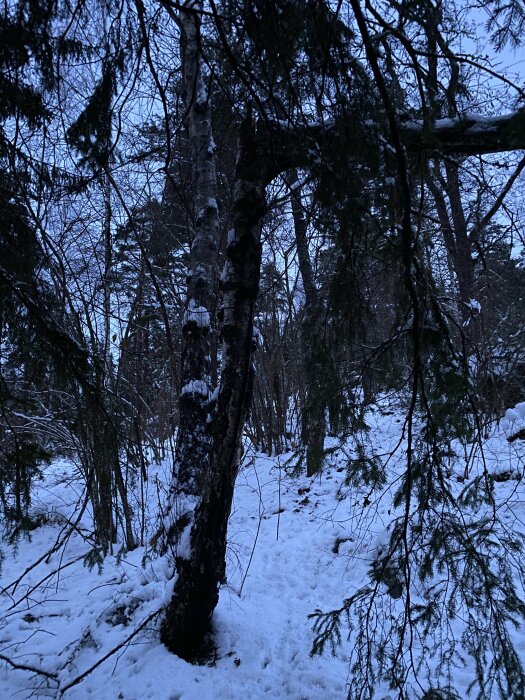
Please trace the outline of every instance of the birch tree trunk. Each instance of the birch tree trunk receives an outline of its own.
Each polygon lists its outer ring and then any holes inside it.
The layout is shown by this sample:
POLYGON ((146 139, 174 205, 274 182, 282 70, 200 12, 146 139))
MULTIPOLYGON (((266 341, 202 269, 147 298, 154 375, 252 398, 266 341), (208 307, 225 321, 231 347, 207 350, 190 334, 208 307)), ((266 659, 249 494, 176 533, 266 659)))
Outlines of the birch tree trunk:
POLYGON ((183 86, 189 147, 193 163, 194 219, 194 234, 191 246, 186 310, 184 316, 182 331, 181 393, 179 399, 179 422, 173 476, 170 492, 167 544, 173 545, 191 517, 190 513, 202 488, 203 480, 209 469, 211 438, 208 419, 211 393, 211 337, 213 330, 210 309, 214 307, 218 241, 218 215, 215 149, 212 132, 210 100, 203 79, 201 67, 201 2, 193 2, 190 7, 180 10, 179 17, 183 66, 183 86))
POLYGON ((253 380, 252 352, 254 348, 253 318, 259 283, 262 246, 260 240, 262 220, 265 209, 265 173, 262 159, 250 118, 241 129, 236 176, 233 226, 227 246, 225 267, 221 279, 224 295, 222 307, 222 367, 218 396, 212 419, 211 443, 207 457, 209 468, 201 485, 202 494, 194 514, 187 548, 179 548, 176 560, 178 575, 173 595, 161 628, 161 639, 171 651, 188 660, 195 660, 209 653, 212 615, 218 601, 219 586, 225 579, 225 560, 227 527, 241 454, 243 429, 251 399, 253 380))

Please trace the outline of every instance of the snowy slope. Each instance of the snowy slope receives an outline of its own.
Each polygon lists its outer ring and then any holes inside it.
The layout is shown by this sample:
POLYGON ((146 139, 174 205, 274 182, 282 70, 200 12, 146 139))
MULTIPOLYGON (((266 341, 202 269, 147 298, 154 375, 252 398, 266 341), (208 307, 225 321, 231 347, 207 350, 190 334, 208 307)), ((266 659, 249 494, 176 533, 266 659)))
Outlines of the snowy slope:
MULTIPOLYGON (((215 618, 219 657, 214 667, 193 667, 169 654, 158 641, 155 618, 132 641, 64 695, 73 698, 154 698, 170 700, 177 698, 343 698, 348 664, 345 659, 309 658, 312 636, 308 615, 314 608, 338 605, 348 581, 347 559, 334 556, 332 549, 336 537, 346 532, 347 506, 339 508, 333 498, 342 474, 330 468, 319 483, 287 476, 277 460, 261 456, 244 468, 239 477, 231 521, 228 557, 229 583, 223 590, 215 618)), ((2 599, 2 621, 0 629, 0 653, 18 662, 59 674, 62 688, 120 643, 168 598, 172 586, 166 582, 166 563, 156 559, 142 567, 143 549, 106 561, 101 574, 88 570, 78 558, 90 550, 80 536, 73 536, 65 548, 27 574, 14 592, 12 585, 2 599), (32 591, 32 587, 61 565, 62 570, 32 591)), ((31 542, 21 541, 15 556, 5 548, 2 587, 15 580, 26 567, 54 545, 59 527, 46 525, 32 533, 31 542)), ((57 684, 0 663, 0 697, 42 697, 57 697, 57 684)), ((56 465, 35 501, 71 514, 75 502, 65 485, 53 486, 51 480, 62 478, 66 465, 56 465)))
MULTIPOLYGON (((33 510, 55 514, 52 522, 33 531, 31 541, 21 540, 15 551, 4 543, 0 624, 0 655, 16 663, 43 670, 54 677, 42 677, 0 661, 0 698, 59 697, 59 686, 65 697, 137 700, 288 698, 295 700, 319 700, 345 697, 352 644, 344 639, 337 655, 309 656, 313 638, 310 612, 335 608, 366 583, 371 559, 387 538, 387 528, 393 512, 391 487, 369 498, 366 490, 345 485, 345 465, 351 446, 333 452, 320 479, 291 476, 292 454, 274 458, 249 454, 238 479, 229 530, 228 585, 223 588, 215 617, 218 657, 214 665, 199 667, 190 665, 168 653, 158 641, 159 610, 169 598, 172 585, 167 579, 170 569, 166 560, 150 558, 144 548, 105 561, 101 573, 87 568, 82 559, 91 549, 81 525, 62 547, 16 582, 24 570, 54 546, 67 519, 72 520, 81 494, 71 465, 61 462, 53 464, 34 496, 33 510), (82 674, 96 664, 96 668, 80 681, 82 674)), ((484 456, 494 472, 523 471, 519 442, 507 443, 503 430, 486 443, 484 456)), ((368 418, 376 454, 385 460, 400 438, 402 415, 389 411, 388 415, 374 414, 368 418)), ((513 479, 497 484, 510 527, 524 529, 525 511, 521 481, 513 479)), ((403 444, 388 465, 394 479, 403 466, 403 444)), ((460 686, 465 690, 473 672, 468 667, 458 672, 460 686)), ((515 644, 525 659, 525 636, 518 631, 515 644)), ((377 685, 377 699, 388 698, 388 688, 377 685)), ((152 514, 158 497, 151 487, 150 504, 152 514)), ((158 475, 165 479, 166 464, 158 475)), ((89 523, 87 509, 83 521, 89 523)))

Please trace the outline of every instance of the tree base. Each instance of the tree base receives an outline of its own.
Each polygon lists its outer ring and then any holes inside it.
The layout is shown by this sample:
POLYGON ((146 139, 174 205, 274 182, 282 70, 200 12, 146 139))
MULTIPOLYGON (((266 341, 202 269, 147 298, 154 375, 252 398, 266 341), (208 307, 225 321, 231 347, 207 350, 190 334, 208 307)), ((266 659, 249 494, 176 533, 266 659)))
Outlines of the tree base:
POLYGON ((179 575, 175 585, 172 598, 167 608, 161 625, 160 636, 161 640, 170 651, 190 663, 201 664, 207 664, 215 658, 216 652, 212 631, 212 615, 218 601, 218 584, 213 578, 200 572, 196 574, 197 561, 178 559, 177 566, 179 575))
POLYGON ((217 649, 211 630, 202 637, 197 638, 192 634, 182 634, 173 629, 168 623, 168 617, 166 617, 161 626, 160 639, 169 651, 190 664, 202 666, 214 666, 217 659, 217 649))

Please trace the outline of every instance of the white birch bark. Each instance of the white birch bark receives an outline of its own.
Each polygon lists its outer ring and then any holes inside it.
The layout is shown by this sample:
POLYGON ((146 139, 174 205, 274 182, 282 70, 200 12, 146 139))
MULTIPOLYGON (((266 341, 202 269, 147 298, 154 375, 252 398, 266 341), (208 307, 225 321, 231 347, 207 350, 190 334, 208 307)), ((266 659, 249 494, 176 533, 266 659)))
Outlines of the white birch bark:
POLYGON ((187 3, 179 13, 186 121, 190 152, 193 164, 194 224, 188 279, 187 306, 183 323, 181 382, 182 387, 179 399, 180 419, 170 505, 173 514, 177 509, 185 520, 185 513, 199 493, 203 475, 208 471, 210 438, 208 421, 209 401, 212 392, 211 381, 211 336, 214 331, 210 310, 214 305, 218 240, 218 215, 215 149, 212 132, 210 99, 202 74, 201 39, 201 22, 202 2, 187 3), (187 506, 180 503, 175 507, 175 500, 188 500, 187 506))
POLYGON ((188 660, 195 660, 209 655, 213 647, 209 637, 213 612, 218 601, 219 586, 224 582, 227 526, 240 459, 242 433, 251 397, 253 381, 252 353, 253 349, 253 315, 258 292, 262 246, 260 240, 262 219, 265 209, 265 185, 267 181, 263 158, 250 119, 241 133, 236 175, 234 214, 234 225, 229 237, 225 267, 221 280, 224 293, 222 335, 222 369, 217 401, 211 424, 211 443, 209 453, 209 469, 202 484, 202 494, 192 515, 185 523, 185 536, 190 527, 187 550, 177 557, 178 578, 161 629, 161 639, 171 651, 188 660))

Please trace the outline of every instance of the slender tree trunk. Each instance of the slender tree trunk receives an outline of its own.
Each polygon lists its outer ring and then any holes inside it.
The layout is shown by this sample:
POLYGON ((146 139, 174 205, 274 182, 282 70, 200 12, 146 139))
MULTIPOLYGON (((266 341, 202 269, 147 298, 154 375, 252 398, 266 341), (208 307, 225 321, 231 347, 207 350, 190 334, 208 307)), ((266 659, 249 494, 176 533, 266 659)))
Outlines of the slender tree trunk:
POLYGON ((326 393, 323 389, 320 356, 322 352, 321 343, 322 334, 320 301, 316 286, 308 248, 307 223, 304 207, 301 200, 301 190, 297 180, 297 176, 294 172, 290 186, 292 195, 291 200, 297 253, 299 266, 305 297, 301 330, 302 342, 302 357, 306 394, 302 414, 302 440, 306 447, 307 476, 313 476, 321 471, 324 457, 324 443, 326 432, 326 393))
POLYGON ((225 580, 225 559, 227 526, 241 454, 243 429, 251 398, 253 383, 252 353, 253 349, 253 314, 259 286, 261 255, 260 233, 265 206, 264 186, 266 181, 263 163, 249 118, 241 130, 235 186, 234 225, 230 235, 222 281, 224 293, 222 335, 222 368, 219 392, 212 422, 212 440, 208 456, 209 468, 202 486, 202 493, 191 524, 188 549, 179 549, 177 561, 178 578, 161 629, 161 639, 171 651, 188 660, 194 660, 207 653, 212 615, 218 601, 219 586, 225 580))
POLYGON ((122 510, 122 523, 125 535, 126 549, 131 552, 136 546, 132 525, 132 517, 133 513, 128 498, 127 484, 125 483, 120 462, 117 451, 116 455, 115 468, 115 481, 117 492, 120 498, 122 510))
POLYGON ((177 438, 175 464, 170 499, 171 522, 168 527, 175 528, 171 535, 175 535, 180 517, 187 520, 187 507, 179 504, 179 515, 174 501, 189 495, 188 509, 192 507, 192 498, 200 494, 203 479, 209 468, 210 440, 208 416, 210 409, 209 401, 211 394, 211 336, 213 331, 210 310, 214 305, 213 298, 215 294, 218 240, 218 214, 215 154, 211 123, 211 111, 208 94, 202 78, 200 48, 201 3, 194 1, 190 10, 181 9, 179 16, 183 62, 184 97, 191 156, 193 161, 193 168, 195 232, 191 246, 187 307, 183 322, 181 382, 182 386, 179 402, 180 419, 177 438))
POLYGON ((459 177, 459 164, 455 161, 445 161, 447 195, 450 202, 450 208, 455 236, 455 271, 457 277, 462 319, 464 327, 469 333, 472 340, 475 336, 475 326, 472 322, 472 312, 469 304, 475 293, 474 268, 472 253, 472 240, 469 234, 461 197, 461 187, 459 177))
POLYGON ((431 174, 426 180, 434 199, 443 237, 447 251, 449 262, 456 277, 459 296, 459 317, 468 336, 472 335, 473 328, 470 302, 474 294, 475 281, 474 276, 474 264, 472 254, 472 242, 464 215, 456 164, 449 164, 447 168, 447 179, 431 174), (449 206, 447 206, 444 192, 446 192, 449 200, 449 206))
POLYGON ((104 556, 112 551, 112 545, 115 540, 115 524, 113 514, 113 479, 115 464, 118 455, 115 451, 116 445, 112 433, 111 418, 105 410, 101 394, 94 391, 85 391, 85 395, 80 408, 83 414, 83 428, 79 434, 83 445, 84 467, 88 491, 93 510, 93 516, 96 540, 100 547, 104 556))

